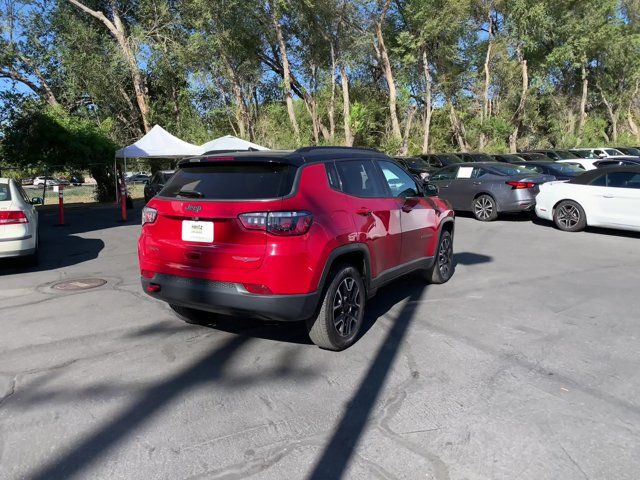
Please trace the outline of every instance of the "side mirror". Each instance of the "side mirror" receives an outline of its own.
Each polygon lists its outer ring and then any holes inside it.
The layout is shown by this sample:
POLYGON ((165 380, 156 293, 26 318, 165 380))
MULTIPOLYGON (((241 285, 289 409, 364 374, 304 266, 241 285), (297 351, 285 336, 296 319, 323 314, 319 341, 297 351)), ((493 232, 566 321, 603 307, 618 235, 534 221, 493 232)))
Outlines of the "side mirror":
POLYGON ((597 157, 601 158, 605 158, 608 156, 604 153, 601 153, 597 155, 599 156, 597 157))
POLYGON ((427 197, 437 196, 439 192, 439 188, 434 184, 433 183, 425 182, 424 185, 424 196, 427 197))
POLYGON ((31 204, 35 205, 39 205, 43 204, 43 199, 40 197, 33 197, 31 200, 31 204))

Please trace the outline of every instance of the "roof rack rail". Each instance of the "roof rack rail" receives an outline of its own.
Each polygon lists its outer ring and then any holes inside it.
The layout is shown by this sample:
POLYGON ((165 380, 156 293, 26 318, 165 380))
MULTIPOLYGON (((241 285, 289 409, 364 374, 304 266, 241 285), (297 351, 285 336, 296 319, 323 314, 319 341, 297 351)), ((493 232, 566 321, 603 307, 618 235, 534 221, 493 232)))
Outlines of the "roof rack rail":
POLYGON ((337 146, 309 146, 305 147, 302 147, 294 151, 294 153, 309 153, 318 151, 319 152, 330 150, 343 150, 350 151, 359 150, 378 153, 383 153, 378 150, 373 148, 365 147, 359 147, 337 146))

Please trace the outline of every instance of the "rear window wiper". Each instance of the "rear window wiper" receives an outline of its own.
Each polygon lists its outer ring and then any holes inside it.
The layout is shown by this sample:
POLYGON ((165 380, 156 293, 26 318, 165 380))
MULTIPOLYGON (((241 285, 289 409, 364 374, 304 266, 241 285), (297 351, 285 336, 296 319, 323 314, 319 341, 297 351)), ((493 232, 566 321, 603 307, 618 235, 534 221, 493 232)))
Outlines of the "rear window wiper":
POLYGON ((201 192, 193 190, 181 190, 176 194, 179 196, 191 198, 203 198, 204 196, 201 192))

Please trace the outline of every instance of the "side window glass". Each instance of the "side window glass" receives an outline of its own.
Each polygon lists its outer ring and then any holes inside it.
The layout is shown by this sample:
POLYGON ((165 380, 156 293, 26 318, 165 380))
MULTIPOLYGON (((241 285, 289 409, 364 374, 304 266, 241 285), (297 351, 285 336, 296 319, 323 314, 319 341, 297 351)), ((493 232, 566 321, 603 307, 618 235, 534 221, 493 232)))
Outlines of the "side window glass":
POLYGON ((382 161, 378 162, 383 174, 385 180, 390 190, 393 197, 407 198, 408 197, 414 197, 418 195, 418 189, 415 182, 410 175, 398 166, 390 162, 382 161))
POLYGON ((439 171, 431 177, 431 180, 450 180, 455 179, 458 170, 458 166, 452 166, 439 171))
POLYGON ((615 188, 629 188, 640 189, 640 174, 636 173, 628 172, 616 172, 612 173, 607 173, 607 186, 615 188))
POLYGON ((334 162, 325 162, 325 167, 327 174, 328 180, 331 187, 336 190, 343 191, 341 186, 339 177, 334 162))
POLYGON ((486 175, 487 175, 488 172, 484 169, 479 167, 474 167, 471 176, 471 178, 480 178, 486 175))
POLYGON ((606 186, 607 182, 607 176, 608 175, 604 174, 596 178, 591 181, 590 185, 595 186, 606 186))
POLYGON ((370 160, 348 160, 344 161, 339 161, 335 163, 339 177, 343 192, 352 195, 360 197, 385 197, 386 195, 382 187, 378 183, 377 173, 373 164, 370 160))

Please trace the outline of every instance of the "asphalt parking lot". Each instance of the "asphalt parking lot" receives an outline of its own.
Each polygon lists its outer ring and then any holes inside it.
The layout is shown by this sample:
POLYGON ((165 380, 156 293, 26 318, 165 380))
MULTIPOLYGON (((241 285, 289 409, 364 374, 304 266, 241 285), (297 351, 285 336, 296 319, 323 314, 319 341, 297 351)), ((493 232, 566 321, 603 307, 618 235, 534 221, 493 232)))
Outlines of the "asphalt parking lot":
POLYGON ((53 227, 55 212, 42 215, 42 264, 25 270, 13 262, 0 264, 0 478, 124 478, 409 479, 637 479, 640 463, 640 235, 598 230, 571 235, 518 217, 487 224, 463 217, 456 220, 456 272, 449 284, 426 287, 416 279, 403 280, 384 289, 368 304, 365 333, 353 347, 341 353, 323 351, 309 343, 301 327, 213 317, 210 327, 185 325, 163 304, 146 297, 139 288, 136 252, 138 217, 126 224, 117 223, 115 210, 68 209, 68 227, 53 227), (50 288, 54 282, 91 278, 107 280, 105 285, 88 290, 60 291, 50 288))

